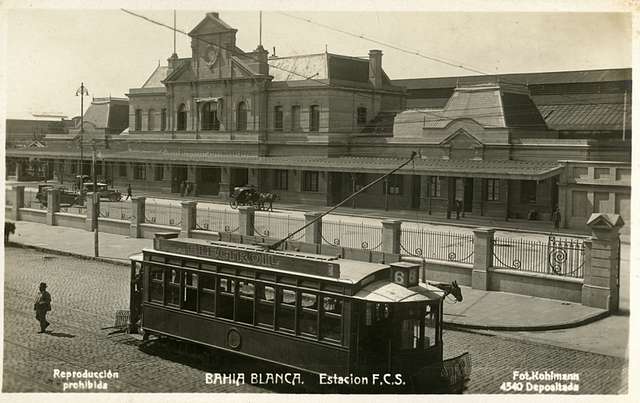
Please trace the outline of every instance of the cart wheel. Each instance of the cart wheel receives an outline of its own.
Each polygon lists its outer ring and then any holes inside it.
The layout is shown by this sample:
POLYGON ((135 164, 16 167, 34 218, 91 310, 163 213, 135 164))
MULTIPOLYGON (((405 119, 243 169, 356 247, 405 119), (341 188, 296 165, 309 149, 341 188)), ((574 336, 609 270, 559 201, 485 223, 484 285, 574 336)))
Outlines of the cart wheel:
POLYGON ((233 209, 237 209, 238 205, 237 199, 236 201, 235 199, 230 201, 230 207, 233 209))

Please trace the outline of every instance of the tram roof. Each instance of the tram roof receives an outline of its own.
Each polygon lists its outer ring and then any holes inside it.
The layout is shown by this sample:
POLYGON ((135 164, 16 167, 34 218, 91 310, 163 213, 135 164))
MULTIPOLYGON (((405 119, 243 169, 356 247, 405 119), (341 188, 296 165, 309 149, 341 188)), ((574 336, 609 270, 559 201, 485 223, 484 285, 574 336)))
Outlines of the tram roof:
MULTIPOLYGON (((232 265, 310 277, 331 281, 355 284, 372 274, 390 267, 386 264, 366 262, 341 258, 334 256, 314 254, 302 252, 275 250, 266 250, 260 246, 219 241, 212 241, 190 238, 175 238, 164 240, 159 249, 143 249, 147 252, 156 252, 227 263, 232 265), (277 266, 272 265, 250 264, 242 262, 238 255, 227 255, 229 259, 221 258, 221 255, 215 253, 214 248, 222 248, 239 252, 270 255, 282 259, 282 263, 277 266), (332 269, 325 270, 329 266, 338 268, 331 276, 332 269), (317 266, 318 270, 309 270, 310 266, 317 266), (324 270, 328 274, 321 274, 324 270)), ((276 260, 280 264, 280 259, 276 260)))
POLYGON ((369 284, 363 287, 355 296, 355 297, 374 302, 416 302, 436 300, 440 299, 442 292, 438 293, 437 289, 421 282, 418 286, 407 287, 385 280, 381 280, 369 284))

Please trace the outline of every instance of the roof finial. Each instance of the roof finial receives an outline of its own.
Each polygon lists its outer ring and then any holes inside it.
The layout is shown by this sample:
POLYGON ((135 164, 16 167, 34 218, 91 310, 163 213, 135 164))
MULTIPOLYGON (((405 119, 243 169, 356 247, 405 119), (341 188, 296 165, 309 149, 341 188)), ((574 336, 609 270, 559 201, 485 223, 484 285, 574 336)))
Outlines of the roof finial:
POLYGON ((329 45, 325 44, 325 53, 328 53, 328 46, 329 45))

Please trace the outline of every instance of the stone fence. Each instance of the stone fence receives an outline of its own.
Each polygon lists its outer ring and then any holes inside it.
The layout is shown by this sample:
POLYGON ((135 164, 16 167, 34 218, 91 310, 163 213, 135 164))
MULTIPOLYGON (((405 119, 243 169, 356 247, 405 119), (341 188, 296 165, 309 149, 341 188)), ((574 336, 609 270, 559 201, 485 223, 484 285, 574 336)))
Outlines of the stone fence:
MULTIPOLYGON (((495 230, 491 228, 477 228, 473 230, 473 263, 440 260, 403 255, 401 247, 402 221, 382 220, 382 250, 376 251, 350 248, 322 243, 322 221, 317 212, 309 212, 305 214, 306 227, 301 240, 287 242, 299 251, 342 256, 351 259, 387 263, 400 260, 412 261, 422 265, 422 280, 433 282, 449 282, 456 280, 459 284, 482 290, 500 291, 576 302, 614 312, 618 310, 620 246, 619 229, 624 224, 619 215, 598 213, 591 216, 587 223, 593 235, 583 242, 584 258, 581 268, 583 275, 579 278, 553 274, 528 272, 511 268, 495 267, 494 262, 495 230)), ((131 216, 129 220, 98 218, 99 231, 129 236, 133 238, 154 238, 154 234, 161 232, 179 232, 181 237, 215 240, 222 238, 218 232, 196 229, 197 201, 185 201, 181 202, 181 221, 179 227, 145 223, 145 197, 137 197, 132 200, 131 216)), ((77 228, 94 231, 93 206, 89 204, 85 215, 60 212, 58 189, 48 190, 47 210, 24 208, 24 186, 15 186, 5 209, 7 219, 30 221, 77 228)), ((255 211, 253 207, 240 207, 238 213, 239 230, 230 239, 240 242, 255 242, 259 237, 262 242, 277 242, 254 233, 255 211)), ((556 251, 559 259, 566 258, 566 252, 556 251)))

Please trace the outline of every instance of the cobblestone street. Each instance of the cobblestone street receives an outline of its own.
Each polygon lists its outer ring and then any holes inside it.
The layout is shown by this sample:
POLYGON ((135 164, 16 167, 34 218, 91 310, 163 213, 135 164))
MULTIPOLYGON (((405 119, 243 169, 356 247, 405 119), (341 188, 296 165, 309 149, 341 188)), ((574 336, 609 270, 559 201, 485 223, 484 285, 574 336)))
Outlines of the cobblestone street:
MULTIPOLYGON (((114 329, 101 329, 114 324, 116 310, 128 309, 128 267, 43 253, 27 249, 8 247, 5 251, 4 356, 3 392, 61 392, 63 379, 54 379, 54 370, 69 371, 96 371, 107 370, 118 373, 118 379, 105 379, 109 392, 269 392, 274 391, 250 385, 206 385, 205 372, 237 371, 239 364, 228 363, 221 367, 209 368, 190 364, 186 358, 145 352, 138 348, 139 342, 121 333, 108 335, 114 329), (49 316, 51 334, 37 334, 38 327, 32 310, 38 284, 42 281, 47 282, 52 298, 52 311, 49 316)), ((445 357, 470 350, 473 363, 472 375, 465 393, 502 393, 500 389, 502 382, 512 381, 512 371, 550 371, 579 374, 580 393, 621 393, 627 390, 627 362, 623 359, 524 341, 467 332, 445 331, 445 357)))

